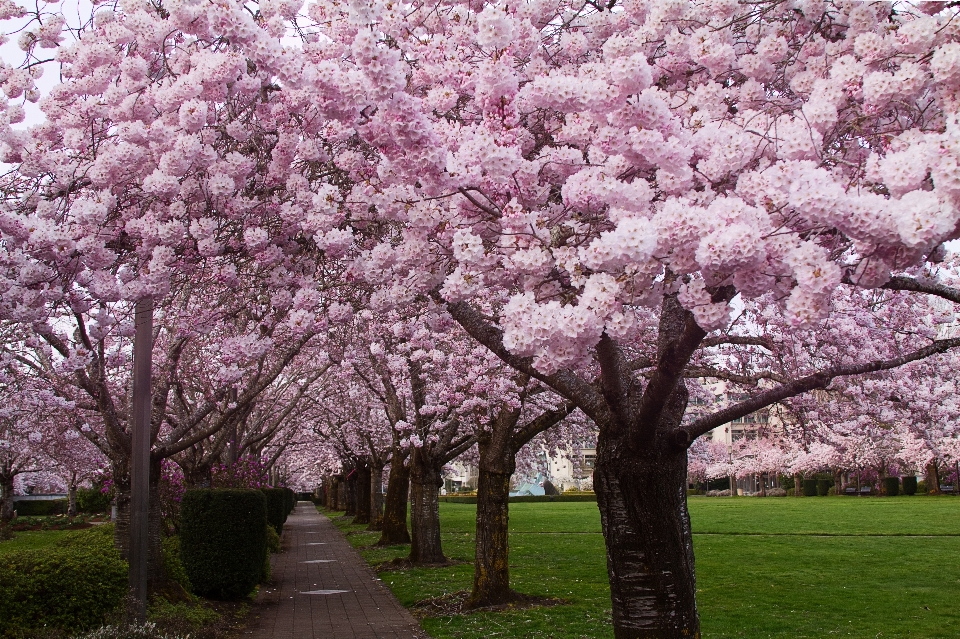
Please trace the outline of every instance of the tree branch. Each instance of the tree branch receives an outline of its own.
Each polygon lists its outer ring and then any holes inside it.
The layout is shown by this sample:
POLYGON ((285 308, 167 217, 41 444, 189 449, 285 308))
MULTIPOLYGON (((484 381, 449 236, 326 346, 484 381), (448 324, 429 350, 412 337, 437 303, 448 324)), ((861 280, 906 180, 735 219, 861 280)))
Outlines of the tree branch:
MULTIPOLYGON (((516 356, 508 351, 503 343, 503 331, 489 322, 472 306, 465 302, 446 304, 447 310, 466 332, 487 348, 505 363, 515 369, 539 380, 573 403, 596 422, 608 422, 612 416, 601 394, 593 387, 570 370, 562 370, 548 376, 534 368, 532 358, 516 356)), ((438 302, 444 304, 443 300, 438 298, 438 302)))
POLYGON ((717 427, 783 400, 817 389, 824 389, 837 377, 852 376, 893 369, 914 361, 945 352, 960 345, 960 337, 951 339, 937 340, 925 347, 895 358, 848 365, 835 366, 823 371, 809 375, 766 391, 754 397, 709 415, 704 416, 676 430, 674 434, 676 446, 687 448, 698 437, 717 427))

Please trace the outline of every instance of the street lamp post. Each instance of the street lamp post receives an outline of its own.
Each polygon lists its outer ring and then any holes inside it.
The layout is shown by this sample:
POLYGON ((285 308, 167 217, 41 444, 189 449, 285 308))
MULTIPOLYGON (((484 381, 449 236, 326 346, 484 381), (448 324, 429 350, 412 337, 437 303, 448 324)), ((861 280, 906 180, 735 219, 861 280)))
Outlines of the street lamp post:
POLYGON ((133 411, 131 465, 131 499, 129 565, 128 582, 131 599, 128 615, 130 621, 141 623, 145 622, 148 580, 149 532, 149 491, 151 415, 151 381, 153 326, 153 301, 151 296, 137 301, 135 319, 133 389, 133 411))

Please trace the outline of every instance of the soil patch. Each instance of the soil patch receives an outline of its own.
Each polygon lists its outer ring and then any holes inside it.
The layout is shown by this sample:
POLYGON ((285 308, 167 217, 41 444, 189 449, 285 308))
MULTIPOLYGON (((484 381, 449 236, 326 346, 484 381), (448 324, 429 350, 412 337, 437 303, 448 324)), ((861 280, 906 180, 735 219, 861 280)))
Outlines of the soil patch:
POLYGON ((476 612, 513 610, 562 605, 570 602, 559 598, 545 597, 516 593, 517 599, 509 603, 465 610, 464 605, 471 593, 465 590, 415 602, 410 612, 417 618, 464 615, 476 612))

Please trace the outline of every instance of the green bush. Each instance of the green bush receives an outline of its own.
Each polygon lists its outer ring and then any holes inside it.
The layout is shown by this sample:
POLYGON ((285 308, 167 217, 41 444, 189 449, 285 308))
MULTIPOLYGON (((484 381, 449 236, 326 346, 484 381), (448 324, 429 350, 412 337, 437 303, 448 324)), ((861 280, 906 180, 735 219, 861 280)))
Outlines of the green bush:
POLYGON ((171 626, 193 630, 217 622, 221 617, 216 611, 209 608, 199 599, 195 602, 171 602, 161 597, 155 597, 151 600, 147 613, 148 621, 157 623, 164 627, 171 626))
POLYGON ((816 490, 818 496, 825 496, 829 495, 829 491, 833 484, 833 481, 828 479, 816 479, 816 490))
POLYGON ((296 504, 297 499, 296 494, 292 489, 288 488, 283 488, 285 499, 286 512, 284 520, 285 521, 287 516, 295 510, 296 504))
POLYGON ((904 495, 915 495, 918 491, 918 481, 916 476, 906 476, 902 478, 903 490, 904 495))
POLYGON ((267 511, 265 494, 258 490, 228 489, 186 490, 181 503, 181 558, 195 592, 202 595, 221 598, 238 598, 248 595, 261 579, 265 559, 267 555, 266 541, 267 511))
POLYGON ((280 537, 271 525, 267 525, 266 530, 266 539, 267 549, 269 553, 279 553, 281 550, 281 542, 280 537))
POLYGON ((39 550, 23 550, 10 552, 0 556, 0 636, 42 628, 66 631, 82 631, 101 625, 107 616, 119 608, 127 592, 127 564, 121 560, 112 540, 112 526, 102 526, 70 535, 56 545, 39 550))
POLYGON ((93 514, 106 512, 110 509, 111 501, 109 494, 102 493, 100 489, 96 488, 80 488, 77 492, 77 508, 78 512, 93 514))
POLYGON ((817 479, 803 479, 801 483, 803 496, 808 497, 817 496, 817 479))
POLYGON ((19 516, 39 516, 62 515, 67 512, 68 504, 68 500, 64 499, 56 499, 54 500, 20 500, 14 502, 14 508, 19 516))
POLYGON ((111 523, 96 526, 70 534, 59 540, 56 545, 65 548, 84 548, 94 550, 100 550, 104 552, 113 552, 114 546, 114 525, 111 523))
POLYGON ((887 496, 893 497, 898 495, 900 486, 899 487, 900 478, 895 476, 891 477, 885 477, 883 480, 885 491, 887 496))
POLYGON ((163 570, 165 577, 177 583, 187 592, 192 592, 193 588, 188 575, 181 560, 181 551, 180 538, 177 536, 171 536, 162 540, 161 544, 163 570))
POLYGON ((786 490, 787 497, 791 497, 796 495, 796 491, 795 488, 791 487, 786 490))
POLYGON ((261 488, 261 492, 266 496, 267 520, 274 528, 277 533, 281 535, 286 516, 286 499, 284 489, 278 488, 261 488))

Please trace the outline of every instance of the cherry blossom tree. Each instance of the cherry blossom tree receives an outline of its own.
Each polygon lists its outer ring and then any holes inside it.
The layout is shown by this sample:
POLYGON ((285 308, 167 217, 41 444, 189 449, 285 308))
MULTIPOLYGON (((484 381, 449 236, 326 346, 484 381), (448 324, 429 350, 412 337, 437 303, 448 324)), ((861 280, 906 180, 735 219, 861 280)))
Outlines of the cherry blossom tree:
MULTIPOLYGON (((114 288, 125 301, 165 294, 169 277, 226 251, 296 271, 294 257, 342 259, 341 277, 367 283, 371 311, 386 312, 434 300, 477 342, 509 366, 548 387, 592 419, 600 432, 594 479, 606 542, 616 638, 698 636, 693 550, 686 504, 687 449, 697 437, 736 418, 850 376, 888 370, 949 350, 960 342, 921 332, 881 336, 843 318, 835 309, 838 291, 881 288, 937 295, 960 303, 960 292, 922 269, 942 258, 941 243, 954 237, 960 219, 956 104, 960 75, 957 9, 952 4, 848 3, 839 0, 567 3, 311 3, 302 17, 299 3, 250 5, 222 1, 126 6, 100 15, 58 54, 67 81, 42 102, 49 122, 30 131, 0 130, 4 160, 17 166, 4 188, 10 205, 2 215, 5 318, 34 323, 55 302, 76 304, 73 286, 114 288), (731 318, 740 305, 758 317, 833 337, 837 353, 763 369, 762 341, 731 318), (735 403, 684 422, 689 378, 743 375, 741 361, 723 353, 738 345, 751 354, 749 377, 769 380, 735 403)), ((418 366, 457 351, 416 336, 407 364, 413 407, 411 462, 416 509, 430 512, 436 462, 449 453, 465 413, 452 410, 418 366)), ((29 65, 8 71, 1 87, 11 99, 37 97, 29 65)), ((57 42, 62 22, 37 16, 47 29, 22 40, 27 52, 57 42)), ((442 308, 430 325, 446 329, 442 308)), ((296 308, 301 325, 314 309, 296 308)))

